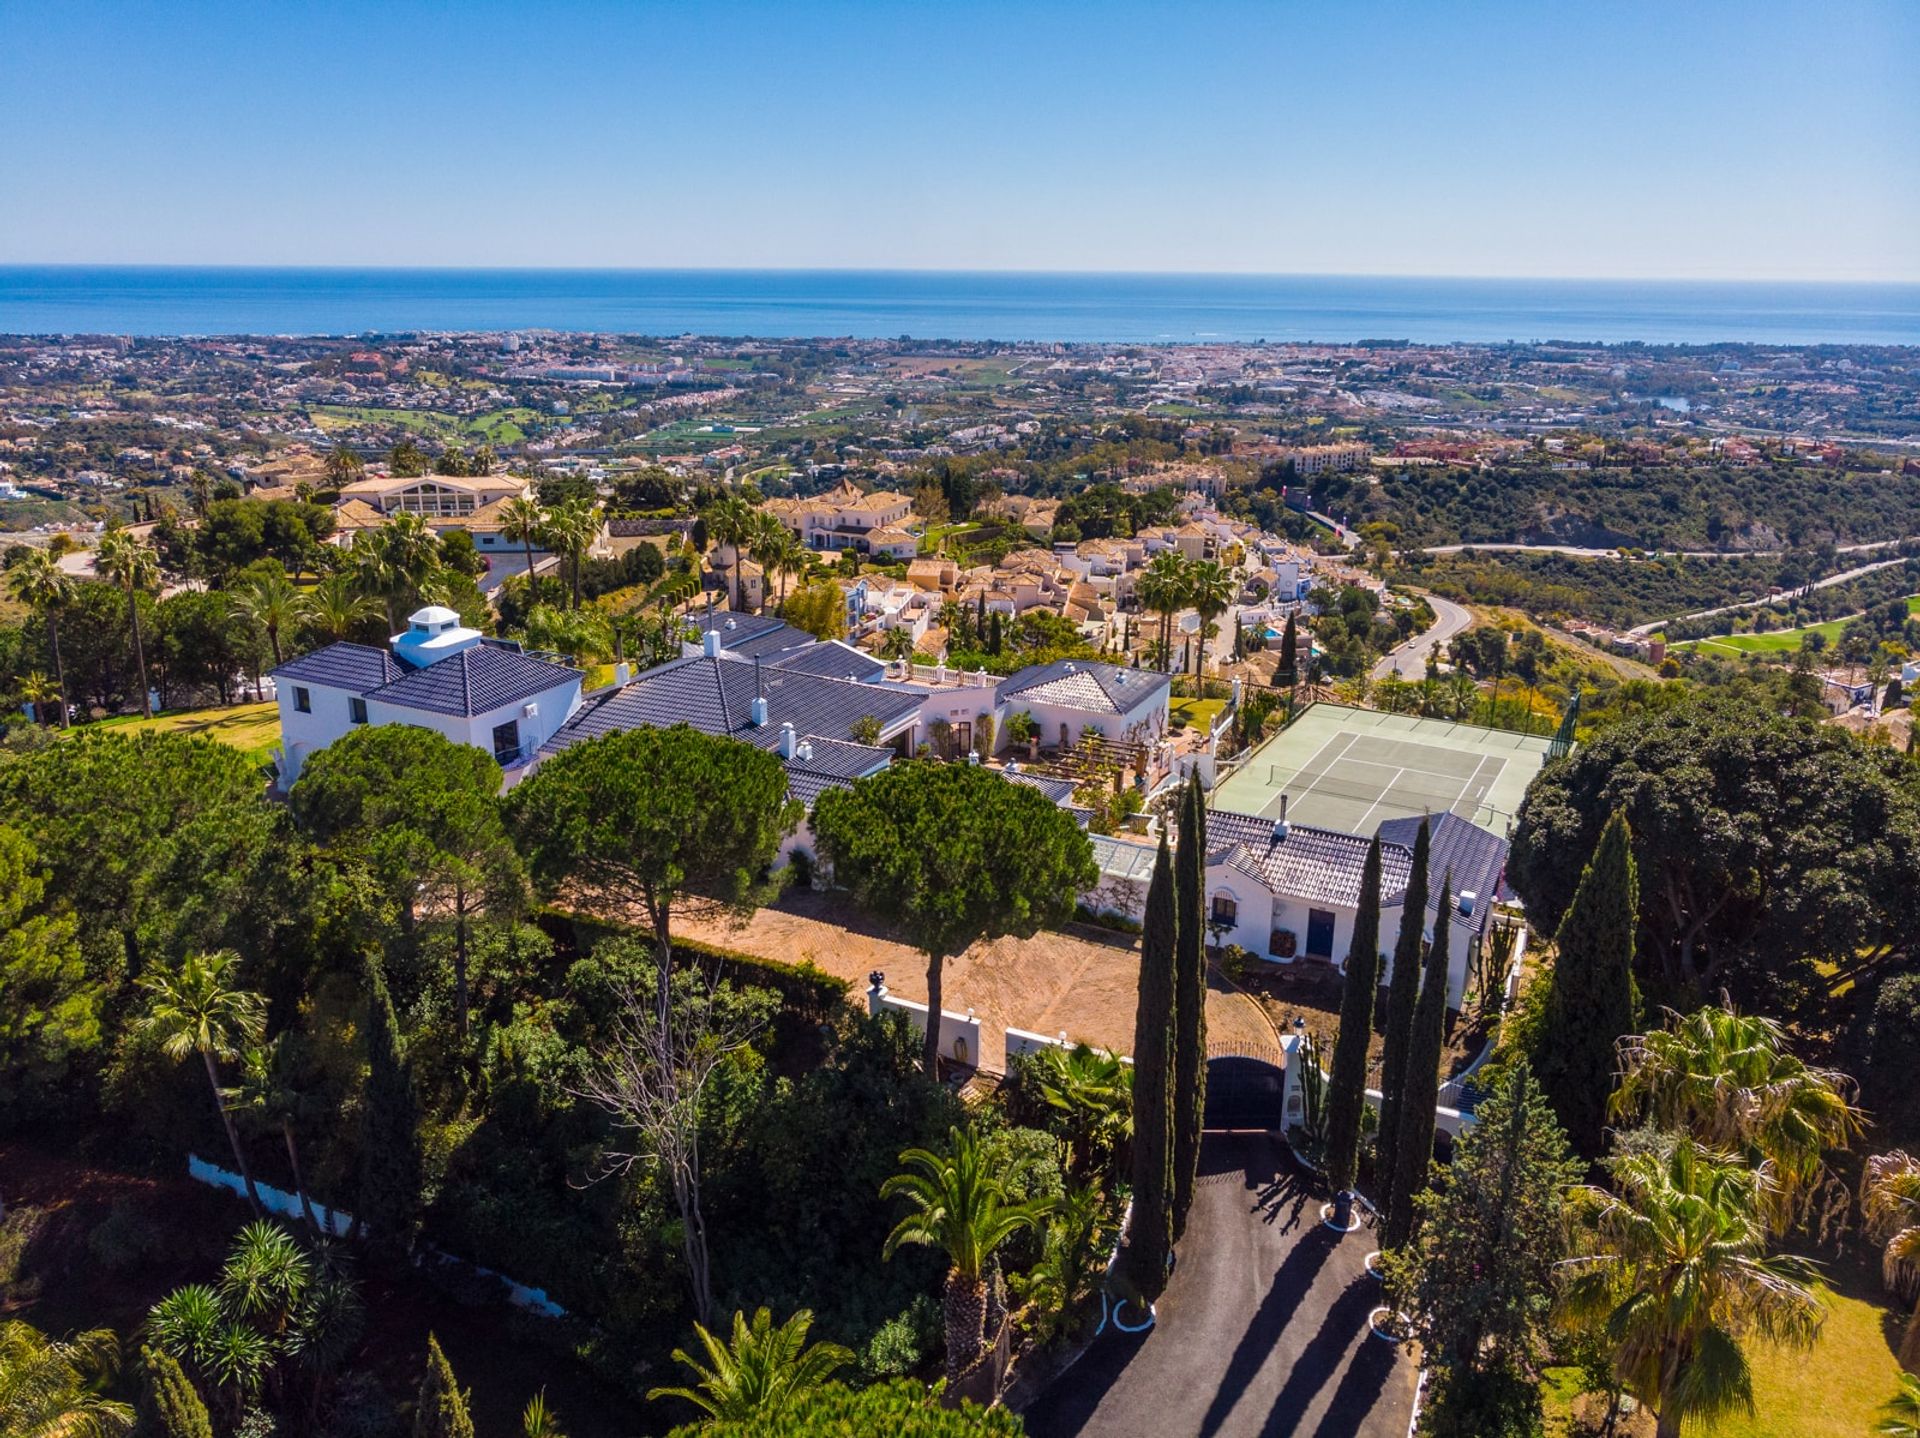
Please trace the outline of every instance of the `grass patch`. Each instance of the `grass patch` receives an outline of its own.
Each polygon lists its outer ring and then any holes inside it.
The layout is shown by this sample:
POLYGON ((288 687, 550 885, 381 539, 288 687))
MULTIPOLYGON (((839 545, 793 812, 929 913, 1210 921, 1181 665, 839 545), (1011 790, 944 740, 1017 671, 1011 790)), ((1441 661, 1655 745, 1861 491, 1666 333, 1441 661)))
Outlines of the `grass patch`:
MULTIPOLYGON (((1673 648, 1694 648, 1745 653, 1777 653, 1798 651, 1804 635, 1815 633, 1822 635, 1830 645, 1837 642, 1845 629, 1860 616, 1852 616, 1800 628, 1757 633, 1732 634, 1681 642, 1673 648)), ((1920 615, 1920 596, 1910 596, 1906 599, 1909 615, 1920 615)))
MULTIPOLYGON (((1735 1415, 1710 1426, 1689 1425, 1687 1438, 1854 1438, 1871 1432, 1880 1407, 1895 1393, 1899 1369, 1889 1342, 1906 1318, 1882 1305, 1820 1285, 1818 1291, 1830 1310, 1814 1349, 1802 1351, 1757 1344, 1748 1349, 1753 1375, 1755 1413, 1735 1415)), ((1578 1369, 1547 1368, 1541 1390, 1549 1435, 1565 1435, 1580 1431, 1572 1425, 1571 1408, 1580 1391, 1578 1369)))
POLYGON ((1170 715, 1177 725, 1182 720, 1187 726, 1209 730, 1228 701, 1221 699, 1176 698, 1170 699, 1170 715))
POLYGON ((214 740, 241 750, 256 762, 266 763, 280 740, 278 704, 268 701, 221 708, 163 711, 150 720, 137 716, 123 716, 107 719, 85 727, 184 733, 214 740))

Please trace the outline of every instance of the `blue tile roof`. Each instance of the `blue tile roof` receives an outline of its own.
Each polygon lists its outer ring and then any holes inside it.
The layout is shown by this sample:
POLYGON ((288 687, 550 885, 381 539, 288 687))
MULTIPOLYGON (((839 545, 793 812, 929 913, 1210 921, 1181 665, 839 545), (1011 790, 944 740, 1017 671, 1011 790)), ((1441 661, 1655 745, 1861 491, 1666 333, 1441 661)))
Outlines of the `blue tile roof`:
POLYGON ((581 671, 534 658, 511 649, 480 643, 400 677, 367 693, 367 697, 392 705, 432 713, 470 717, 519 702, 568 682, 582 683, 581 671))
POLYGON ((850 678, 862 682, 871 682, 884 677, 887 667, 885 663, 839 640, 809 644, 779 653, 765 662, 781 669, 833 678, 850 678))
MULTIPOLYGON (((1509 846, 1505 840, 1450 812, 1431 816, 1428 915, 1437 915, 1441 903, 1449 897, 1441 892, 1449 869, 1453 877, 1453 896, 1470 891, 1477 895, 1473 916, 1463 918, 1455 908, 1451 923, 1476 934, 1485 930, 1491 911, 1491 904, 1502 883, 1509 846)), ((1421 821, 1419 817, 1404 817, 1383 822, 1378 830, 1384 842, 1391 841, 1412 848, 1421 821)))
MULTIPOLYGON (((1259 880, 1275 893, 1352 908, 1358 905, 1369 839, 1296 823, 1289 824, 1281 836, 1273 819, 1214 810, 1206 814, 1206 835, 1209 863, 1229 863, 1259 880)), ((1381 896, 1383 906, 1402 904, 1412 865, 1410 848, 1383 834, 1381 896)))
POLYGON ((775 616, 716 611, 695 616, 689 621, 698 639, 709 631, 718 632, 724 652, 748 658, 766 657, 785 651, 815 644, 816 640, 812 633, 791 626, 775 616))
POLYGON ((1061 660, 1022 669, 1000 683, 997 690, 998 701, 1022 700, 1052 704, 1098 713, 1125 713, 1139 706, 1146 697, 1170 689, 1170 677, 1158 672, 1084 660, 1061 660))
POLYGON ((406 670, 387 649, 343 641, 337 642, 285 662, 271 672, 277 681, 323 685, 363 695, 401 676, 406 670))
POLYGON ((787 759, 790 793, 809 804, 825 786, 846 784, 890 761, 892 749, 855 743, 851 727, 868 714, 880 721, 883 732, 918 714, 921 696, 885 685, 850 682, 737 659, 699 656, 672 661, 640 674, 623 687, 591 699, 539 750, 542 758, 594 737, 648 726, 667 727, 683 722, 705 733, 729 736, 768 750, 778 746, 783 725, 791 724, 798 739, 812 745, 812 759, 787 759), (768 723, 756 727, 750 720, 757 682, 768 698, 768 723))

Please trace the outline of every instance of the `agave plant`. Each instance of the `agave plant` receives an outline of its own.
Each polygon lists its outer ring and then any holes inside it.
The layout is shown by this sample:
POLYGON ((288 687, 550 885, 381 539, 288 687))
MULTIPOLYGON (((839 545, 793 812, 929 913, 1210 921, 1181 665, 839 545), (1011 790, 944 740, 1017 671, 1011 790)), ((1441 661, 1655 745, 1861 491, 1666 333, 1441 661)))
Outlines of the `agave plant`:
POLYGON ((694 1330, 708 1358, 705 1365, 677 1348, 672 1357, 699 1377, 696 1387, 669 1387, 650 1390, 649 1400, 676 1396, 696 1406, 716 1421, 765 1424, 788 1409, 798 1399, 818 1388, 854 1356, 846 1349, 830 1343, 806 1344, 813 1314, 803 1309, 775 1328, 768 1308, 757 1310, 750 1324, 742 1311, 734 1314, 731 1342, 725 1344, 698 1323, 694 1330))

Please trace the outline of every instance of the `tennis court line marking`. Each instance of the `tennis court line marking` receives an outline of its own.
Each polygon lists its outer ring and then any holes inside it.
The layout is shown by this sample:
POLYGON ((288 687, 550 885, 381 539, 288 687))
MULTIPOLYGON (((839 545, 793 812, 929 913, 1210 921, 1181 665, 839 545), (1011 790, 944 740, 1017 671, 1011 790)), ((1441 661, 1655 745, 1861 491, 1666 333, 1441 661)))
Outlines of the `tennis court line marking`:
MULTIPOLYGON (((1344 753, 1337 762, 1359 766, 1396 769, 1396 778, 1399 774, 1412 773, 1426 777, 1444 778, 1455 784, 1463 783, 1460 776, 1438 771, 1427 770, 1410 766, 1399 766, 1386 761, 1376 761, 1354 758, 1344 753)), ((1473 773, 1468 776, 1464 782, 1470 784, 1486 761, 1482 758, 1473 773)))
POLYGON ((1358 835, 1362 837, 1370 837, 1370 832, 1367 827, 1367 823, 1375 809, 1379 807, 1400 776, 1407 772, 1404 768, 1397 771, 1394 777, 1381 791, 1379 796, 1363 815, 1357 827, 1358 835))
POLYGON ((1472 795, 1475 803, 1478 807, 1482 796, 1472 794, 1473 784, 1477 779, 1488 758, 1494 756, 1483 756, 1477 765, 1475 770, 1469 778, 1467 783, 1461 791, 1460 795, 1456 797, 1455 804, 1472 795))
MULTIPOLYGON (((1337 735, 1327 741, 1322 747, 1320 751, 1317 751, 1313 761, 1309 762, 1305 769, 1311 769, 1313 765, 1325 751, 1329 747, 1334 743, 1336 739, 1345 738, 1347 742, 1340 754, 1335 756, 1334 764, 1345 756, 1346 748, 1350 748, 1352 744, 1359 736, 1350 734, 1348 735, 1337 735)), ((1331 773, 1333 765, 1331 762, 1327 769, 1323 770, 1320 774, 1316 775, 1306 788, 1291 797, 1296 801, 1304 798, 1314 787, 1331 773)), ((1296 770, 1296 777, 1306 770, 1296 770)), ((1353 761, 1356 762, 1365 762, 1363 761, 1353 761)))

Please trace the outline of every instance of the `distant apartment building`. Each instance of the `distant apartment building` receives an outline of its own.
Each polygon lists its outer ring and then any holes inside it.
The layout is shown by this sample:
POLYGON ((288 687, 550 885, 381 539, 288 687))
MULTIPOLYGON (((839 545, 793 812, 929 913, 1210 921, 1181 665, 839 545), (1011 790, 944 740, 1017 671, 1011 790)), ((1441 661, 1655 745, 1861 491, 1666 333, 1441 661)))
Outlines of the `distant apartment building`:
POLYGON ((1306 477, 1325 472, 1353 471, 1367 466, 1371 455, 1370 447, 1360 442, 1317 446, 1297 447, 1283 450, 1280 456, 1283 462, 1290 462, 1299 476, 1306 477))

